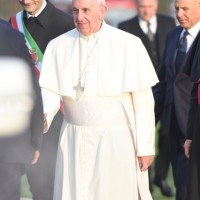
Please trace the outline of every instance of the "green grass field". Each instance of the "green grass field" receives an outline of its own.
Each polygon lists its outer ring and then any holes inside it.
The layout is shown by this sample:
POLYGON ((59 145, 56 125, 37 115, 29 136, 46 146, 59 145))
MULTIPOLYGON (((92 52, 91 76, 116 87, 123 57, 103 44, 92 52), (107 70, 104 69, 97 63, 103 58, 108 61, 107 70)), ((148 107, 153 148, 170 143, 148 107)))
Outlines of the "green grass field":
POLYGON ((23 177, 22 175, 21 184, 21 197, 31 197, 31 193, 30 193, 28 184, 25 174, 23 177))
MULTIPOLYGON (((160 191, 159 187, 158 187, 154 185, 153 187, 153 191, 152 195, 154 200, 175 200, 175 197, 170 197, 172 198, 166 197, 164 197, 160 191)), ((175 189, 173 180, 171 168, 170 167, 169 173, 167 179, 168 184, 173 188, 174 193, 175 193, 175 189)))
MULTIPOLYGON (((164 197, 161 193, 158 187, 156 186, 155 185, 153 189, 153 193, 152 195, 154 200, 175 200, 175 197, 171 198, 164 197)), ((21 196, 24 197, 31 197, 31 194, 29 190, 27 181, 26 176, 23 176, 22 179, 22 185, 21 196)), ((173 186, 173 183, 171 171, 170 169, 168 177, 168 182, 170 186, 173 186)), ((175 189, 174 190, 175 192, 175 189)))

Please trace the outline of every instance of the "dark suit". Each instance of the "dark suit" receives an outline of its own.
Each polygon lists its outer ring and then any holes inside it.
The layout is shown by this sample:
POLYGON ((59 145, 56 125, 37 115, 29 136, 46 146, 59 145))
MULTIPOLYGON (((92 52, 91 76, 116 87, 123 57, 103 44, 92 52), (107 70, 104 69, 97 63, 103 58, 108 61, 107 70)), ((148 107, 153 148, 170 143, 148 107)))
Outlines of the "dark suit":
POLYGON ((32 113, 31 122, 31 126, 18 136, 8 137, 4 137, 0 139, 0 200, 8 200, 10 199, 15 200, 20 200, 20 186, 21 176, 24 172, 26 165, 30 165, 35 151, 40 149, 43 129, 43 111, 41 95, 41 91, 38 83, 36 77, 33 72, 33 64, 32 59, 30 55, 26 46, 24 36, 20 33, 16 31, 11 28, 10 24, 0 19, 0 56, 4 56, 8 57, 13 56, 21 58, 28 62, 32 76, 33 76, 34 89, 36 94, 36 99, 34 108, 32 113))
MULTIPOLYGON (((175 22, 173 18, 171 17, 159 14, 156 15, 157 23, 157 28, 155 37, 157 53, 158 61, 157 65, 153 62, 156 72, 158 72, 158 65, 160 62, 163 54, 165 43, 166 36, 169 31, 170 30, 175 27, 175 22)), ((139 37, 142 41, 151 59, 152 61, 153 59, 152 51, 149 40, 146 34, 144 33, 139 24, 139 20, 137 15, 136 17, 130 19, 126 21, 119 24, 119 29, 123 30, 139 37)))
MULTIPOLYGON (((165 134, 170 135, 170 143, 171 157, 173 172, 176 188, 176 200, 185 200, 187 179, 188 165, 188 161, 184 154, 184 150, 183 146, 185 139, 186 133, 186 129, 188 118, 190 103, 190 95, 193 85, 187 76, 182 72, 184 66, 184 62, 178 73, 176 71, 175 60, 177 52, 177 48, 181 32, 182 32, 182 27, 178 26, 169 33, 167 37, 166 43, 166 47, 164 52, 159 75, 160 81, 159 88, 160 96, 159 101, 163 106, 163 115, 164 119, 162 125, 165 134)), ((193 46, 189 49, 192 50, 193 46)))
POLYGON ((67 14, 53 6, 51 3, 47 2, 47 6, 44 9, 39 15, 36 19, 35 21, 28 23, 27 20, 26 14, 24 11, 24 18, 25 24, 29 32, 36 42, 40 49, 43 54, 49 41, 62 34, 74 28, 74 25, 73 20, 71 16, 67 14))
MULTIPOLYGON (((54 119, 52 124, 48 132, 44 135, 43 140, 40 159, 38 163, 30 168, 27 174, 31 192, 32 192, 34 200, 49 200, 53 199, 54 177, 56 160, 58 143, 60 130, 63 116, 61 112, 59 112, 54 119)), ((34 21, 29 21, 26 16, 26 12, 24 12, 24 17, 25 25, 29 32, 36 42, 40 49, 43 54, 49 41, 60 35, 65 32, 71 30, 74 26, 72 18, 67 14, 60 10, 54 7, 51 3, 47 2, 47 6, 44 9, 34 21)))
MULTIPOLYGON (((164 50, 165 44, 166 36, 169 31, 175 27, 175 20, 171 17, 159 14, 156 15, 157 23, 157 27, 155 37, 155 52, 153 52, 152 47, 147 35, 144 33, 139 24, 139 20, 138 16, 135 17, 119 24, 119 28, 125 31, 137 36, 141 39, 143 43, 146 48, 149 55, 156 71, 158 73, 159 68, 159 64, 161 61, 164 50)), ((158 147, 159 149, 155 164, 155 179, 159 182, 166 179, 166 178, 168 171, 170 161, 169 160, 169 140, 167 136, 163 134, 160 130, 159 133, 159 140, 158 147)), ((160 120, 160 112, 158 112, 160 109, 160 104, 156 104, 155 108, 158 115, 156 117, 156 122, 160 120)), ((156 99, 157 97, 157 86, 153 87, 154 98, 156 99)), ((150 186, 152 189, 152 184, 150 181, 150 186)))
POLYGON ((192 145, 190 150, 189 165, 189 172, 187 196, 186 200, 199 200, 200 198, 200 158, 199 154, 200 150, 200 133, 199 129, 200 123, 200 112, 199 93, 199 89, 200 67, 199 69, 200 63, 200 58, 199 60, 200 52, 200 32, 199 32, 193 44, 193 47, 189 53, 186 60, 184 72, 190 77, 190 81, 194 83, 194 85, 191 93, 190 110, 188 118, 188 121, 186 139, 192 140, 192 145))

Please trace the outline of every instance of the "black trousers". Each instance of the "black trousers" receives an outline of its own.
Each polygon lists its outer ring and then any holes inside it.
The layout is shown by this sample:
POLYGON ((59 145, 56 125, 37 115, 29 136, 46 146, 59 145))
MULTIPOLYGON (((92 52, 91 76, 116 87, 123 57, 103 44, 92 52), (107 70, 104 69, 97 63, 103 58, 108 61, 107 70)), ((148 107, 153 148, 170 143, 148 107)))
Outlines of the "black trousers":
POLYGON ((189 179, 188 183, 187 200, 200 200, 200 154, 199 156, 200 148, 200 132, 199 128, 200 124, 200 105, 198 105, 196 109, 197 113, 192 113, 195 117, 193 123, 193 129, 192 144, 190 152, 189 167, 189 179))
POLYGON ((21 177, 24 171, 25 164, 8 163, 3 161, 5 160, 0 159, 0 200, 20 200, 21 184, 21 177))
POLYGON ((170 164, 170 153, 169 148, 170 144, 169 139, 169 135, 165 135, 159 132, 158 139, 158 154, 155 160, 155 179, 159 181, 165 180, 167 177, 168 171, 170 164))
POLYGON ((154 168, 152 165, 149 169, 149 181, 150 189, 152 190, 154 182, 154 180, 157 182, 161 182, 162 180, 166 180, 167 177, 170 164, 170 152, 169 148, 170 146, 169 135, 163 133, 165 132, 162 129, 162 125, 158 131, 158 153, 155 159, 154 164, 155 162, 154 168), (153 176, 154 173, 154 178, 153 176))
POLYGON ((185 137, 181 131, 177 122, 177 120, 175 114, 173 116, 170 132, 170 154, 172 166, 174 181, 176 189, 176 200, 186 200, 187 188, 188 181, 189 165, 189 161, 186 157, 184 153, 184 147, 185 137))

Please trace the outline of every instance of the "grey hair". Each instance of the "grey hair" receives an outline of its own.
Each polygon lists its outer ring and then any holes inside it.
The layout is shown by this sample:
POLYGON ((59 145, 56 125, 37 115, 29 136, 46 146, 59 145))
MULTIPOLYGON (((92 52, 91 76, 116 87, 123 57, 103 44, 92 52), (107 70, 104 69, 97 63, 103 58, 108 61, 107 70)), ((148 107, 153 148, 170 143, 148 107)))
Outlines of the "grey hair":
POLYGON ((105 0, 97 0, 100 5, 104 5, 105 7, 106 3, 105 0))

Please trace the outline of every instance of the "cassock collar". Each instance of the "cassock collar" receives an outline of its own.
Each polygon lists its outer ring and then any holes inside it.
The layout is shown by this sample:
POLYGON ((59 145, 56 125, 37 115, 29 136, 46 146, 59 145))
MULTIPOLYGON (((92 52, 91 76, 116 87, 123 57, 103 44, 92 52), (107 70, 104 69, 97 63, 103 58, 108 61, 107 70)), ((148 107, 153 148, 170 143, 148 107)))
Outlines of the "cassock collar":
POLYGON ((94 38, 94 39, 99 37, 100 33, 102 32, 103 28, 105 25, 104 26, 105 22, 103 20, 102 25, 98 32, 94 33, 93 33, 90 35, 86 36, 80 33, 80 37, 86 40, 88 40, 92 38, 94 38))

